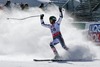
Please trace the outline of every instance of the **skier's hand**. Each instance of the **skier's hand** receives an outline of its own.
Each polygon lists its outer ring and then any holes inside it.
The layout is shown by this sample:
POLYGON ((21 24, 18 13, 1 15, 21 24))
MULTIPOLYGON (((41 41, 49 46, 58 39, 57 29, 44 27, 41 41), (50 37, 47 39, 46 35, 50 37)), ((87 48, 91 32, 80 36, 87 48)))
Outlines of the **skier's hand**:
POLYGON ((62 12, 62 8, 60 7, 59 6, 59 11, 62 12))
POLYGON ((44 15, 45 14, 41 14, 40 17, 40 19, 43 19, 44 15))

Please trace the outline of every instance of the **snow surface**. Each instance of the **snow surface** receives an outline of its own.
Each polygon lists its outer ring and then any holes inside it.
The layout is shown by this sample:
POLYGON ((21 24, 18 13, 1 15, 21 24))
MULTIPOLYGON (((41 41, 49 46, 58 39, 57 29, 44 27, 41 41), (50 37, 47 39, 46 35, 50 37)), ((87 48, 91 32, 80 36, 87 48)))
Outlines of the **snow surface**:
POLYGON ((65 10, 64 12, 63 10, 64 15, 64 19, 62 20, 61 27, 61 31, 66 44, 69 48, 69 51, 65 51, 61 46, 60 44, 56 45, 56 47, 59 53, 63 60, 64 59, 72 60, 74 61, 58 62, 34 62, 33 59, 36 58, 53 58, 54 56, 54 55, 49 45, 50 41, 52 41, 52 37, 49 29, 45 28, 46 27, 41 26, 40 21, 40 17, 35 17, 24 20, 17 20, 9 19, 9 20, 6 18, 23 18, 25 17, 38 15, 43 14, 45 15, 44 20, 47 23, 49 23, 49 19, 48 21, 49 16, 53 15, 59 18, 59 14, 58 7, 54 5, 55 6, 50 6, 47 10, 43 11, 43 10, 37 7, 30 8, 29 10, 23 11, 19 9, 14 8, 10 10, 4 9, 5 10, 0 10, 0 67, 34 67, 32 66, 41 67, 56 67, 54 66, 61 67, 98 67, 100 66, 100 55, 99 50, 100 52, 100 48, 99 46, 95 46, 95 44, 90 41, 87 41, 84 34, 83 33, 84 31, 77 29, 70 24, 74 22, 73 19, 74 18, 69 17, 65 10))

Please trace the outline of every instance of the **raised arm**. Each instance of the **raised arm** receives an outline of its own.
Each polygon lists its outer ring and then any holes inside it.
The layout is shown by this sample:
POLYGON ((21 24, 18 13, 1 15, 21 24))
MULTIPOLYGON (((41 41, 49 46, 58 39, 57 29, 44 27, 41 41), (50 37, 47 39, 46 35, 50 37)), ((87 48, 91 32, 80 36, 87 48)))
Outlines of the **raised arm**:
POLYGON ((59 7, 60 16, 57 22, 60 24, 62 20, 63 16, 62 9, 63 8, 59 7))
POLYGON ((41 14, 40 17, 41 25, 45 27, 50 28, 50 25, 49 24, 45 24, 43 19, 44 15, 45 14, 41 14))

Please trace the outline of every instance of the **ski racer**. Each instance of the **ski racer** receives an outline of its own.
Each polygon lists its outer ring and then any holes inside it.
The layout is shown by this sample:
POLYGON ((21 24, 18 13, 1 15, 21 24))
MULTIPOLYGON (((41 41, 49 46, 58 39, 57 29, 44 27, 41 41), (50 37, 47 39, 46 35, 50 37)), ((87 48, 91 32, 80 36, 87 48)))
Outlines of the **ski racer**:
POLYGON ((66 50, 68 50, 68 48, 65 44, 64 40, 60 31, 60 26, 63 16, 62 9, 63 8, 59 7, 60 16, 58 20, 57 21, 55 16, 50 16, 49 20, 50 22, 50 24, 45 24, 43 19, 44 15, 45 14, 41 14, 40 17, 41 25, 50 29, 52 34, 53 40, 50 44, 50 46, 53 51, 55 56, 54 59, 59 58, 60 57, 55 47, 56 44, 60 43, 62 47, 66 50))

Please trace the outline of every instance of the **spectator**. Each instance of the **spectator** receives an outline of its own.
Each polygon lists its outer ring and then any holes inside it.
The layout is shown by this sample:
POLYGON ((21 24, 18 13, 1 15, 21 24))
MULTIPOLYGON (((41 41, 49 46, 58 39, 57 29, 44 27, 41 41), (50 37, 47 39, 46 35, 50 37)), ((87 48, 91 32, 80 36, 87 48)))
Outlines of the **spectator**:
POLYGON ((6 8, 11 8, 11 2, 12 1, 8 0, 4 6, 8 7, 6 8))
POLYGON ((23 11, 25 7, 23 3, 21 3, 20 6, 23 11))
POLYGON ((26 3, 24 6, 24 9, 28 9, 29 7, 28 3, 27 5, 26 3))
POLYGON ((38 7, 40 8, 44 8, 44 3, 40 3, 42 4, 38 7))

